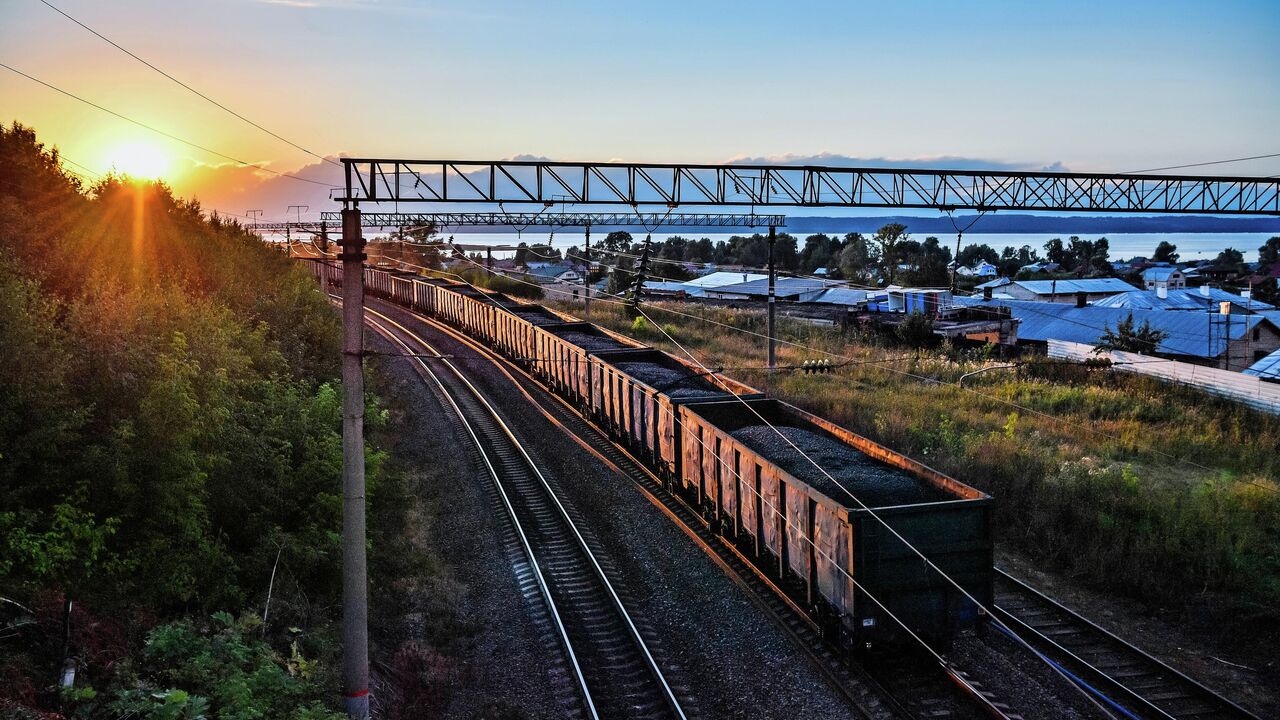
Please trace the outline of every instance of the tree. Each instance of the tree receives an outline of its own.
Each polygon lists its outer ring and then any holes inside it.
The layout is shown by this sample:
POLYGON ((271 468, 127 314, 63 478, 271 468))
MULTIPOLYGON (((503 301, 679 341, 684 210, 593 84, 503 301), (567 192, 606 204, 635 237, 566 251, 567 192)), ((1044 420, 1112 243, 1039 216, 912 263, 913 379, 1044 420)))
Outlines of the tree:
POLYGON ((1045 243, 1044 248, 1046 252, 1046 258, 1050 263, 1066 264, 1068 256, 1064 244, 1060 238, 1053 238, 1045 243))
POLYGON ((859 233, 848 233, 845 237, 844 245, 839 257, 839 266, 842 277, 846 280, 865 283, 870 281, 873 262, 871 250, 865 237, 859 233))
POLYGON ((1113 332, 1109 325, 1104 325, 1104 333, 1094 348, 1095 354, 1107 351, 1118 351, 1148 354, 1153 353, 1168 336, 1167 332, 1150 327, 1149 321, 1144 320, 1141 326, 1136 328, 1133 314, 1130 312, 1125 319, 1119 322, 1113 332))
POLYGON ((941 246, 938 238, 930 236, 926 238, 924 242, 919 244, 919 248, 914 257, 908 279, 911 284, 923 286, 945 286, 949 281, 949 267, 951 260, 951 250, 941 246))
POLYGON ((1259 249, 1259 255, 1260 267, 1267 267, 1275 263, 1280 262, 1280 236, 1273 236, 1266 241, 1259 249))
POLYGON ((802 273, 811 274, 817 269, 827 267, 831 260, 834 252, 838 249, 838 241, 820 232, 807 237, 799 256, 799 269, 802 273))
POLYGON ((1157 246, 1151 260, 1156 262, 1171 263, 1176 263, 1180 256, 1177 252, 1177 246, 1163 239, 1157 246))
POLYGON ((895 331, 898 338, 902 343, 911 347, 925 347, 934 343, 936 339, 933 333, 934 326, 932 318, 919 311, 915 311, 906 316, 898 325, 895 331))
POLYGON ((1254 286, 1252 297, 1259 301, 1273 305, 1280 306, 1280 285, 1276 277, 1270 277, 1258 285, 1254 286))
POLYGON ((971 244, 966 246, 962 247, 957 258, 957 265, 963 267, 974 267, 981 262, 986 262, 994 265, 1000 262, 1000 255, 992 248, 985 244, 971 244))
POLYGON ((877 230, 872 239, 876 246, 878 262, 881 272, 881 276, 891 285, 894 281, 900 259, 898 249, 899 244, 909 239, 906 226, 899 223, 889 223, 877 230))
POLYGON ((600 246, 602 249, 614 252, 626 252, 630 247, 633 242, 633 237, 629 232, 623 231, 613 231, 608 234, 602 242, 600 246))
POLYGON ((1226 248, 1219 253, 1213 264, 1216 268, 1233 273, 1238 274, 1243 271, 1244 261, 1242 252, 1233 248, 1226 248))

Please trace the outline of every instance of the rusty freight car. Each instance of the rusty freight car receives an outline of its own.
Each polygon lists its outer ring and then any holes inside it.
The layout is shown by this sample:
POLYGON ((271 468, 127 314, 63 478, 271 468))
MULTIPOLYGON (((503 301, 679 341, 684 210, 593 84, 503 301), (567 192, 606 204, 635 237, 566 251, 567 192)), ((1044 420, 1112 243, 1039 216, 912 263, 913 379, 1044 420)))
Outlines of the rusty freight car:
POLYGON ((786 583, 800 586, 814 609, 845 636, 860 643, 903 634, 899 620, 918 635, 945 640, 958 629, 975 625, 980 609, 936 571, 931 569, 885 525, 889 525, 984 606, 992 601, 991 497, 831 422, 774 399, 755 400, 685 404, 680 409, 683 484, 699 488, 724 533, 757 556, 786 583))
POLYGON ((591 356, 589 365, 590 412, 602 426, 635 450, 658 471, 659 475, 669 481, 678 478, 677 423, 678 417, 675 407, 684 402, 726 399, 733 395, 760 397, 760 391, 741 383, 721 377, 714 381, 701 369, 656 349, 640 349, 599 352, 591 356))

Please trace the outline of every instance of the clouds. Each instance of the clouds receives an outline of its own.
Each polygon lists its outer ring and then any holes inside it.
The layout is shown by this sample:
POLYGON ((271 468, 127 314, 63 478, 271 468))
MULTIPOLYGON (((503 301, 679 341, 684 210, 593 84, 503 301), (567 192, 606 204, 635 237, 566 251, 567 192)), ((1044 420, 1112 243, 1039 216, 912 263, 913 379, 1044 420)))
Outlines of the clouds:
POLYGON ((934 169, 990 171, 994 172, 1027 171, 1068 172, 1068 168, 1059 160, 1048 164, 1033 162, 1010 162, 979 158, 956 156, 940 156, 911 158, 857 157, 827 152, 812 155, 787 154, 751 157, 742 156, 731 159, 729 163, 746 165, 761 164, 809 165, 849 167, 909 169, 934 169))

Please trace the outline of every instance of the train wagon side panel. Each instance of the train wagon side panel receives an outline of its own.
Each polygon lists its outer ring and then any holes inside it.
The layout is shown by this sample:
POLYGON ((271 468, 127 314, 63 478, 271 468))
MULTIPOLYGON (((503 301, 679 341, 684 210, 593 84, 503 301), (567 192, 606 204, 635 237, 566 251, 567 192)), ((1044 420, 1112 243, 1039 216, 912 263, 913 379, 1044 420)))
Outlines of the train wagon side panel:
MULTIPOLYGON (((974 624, 978 616, 977 607, 935 571, 927 567, 915 553, 878 521, 862 511, 857 512, 854 548, 855 576, 864 587, 873 588, 878 600, 886 604, 917 633, 935 637, 947 636, 955 628, 974 624)), ((877 514, 916 548, 927 555, 938 567, 984 605, 991 603, 992 549, 988 501, 965 501, 879 510, 877 514)), ((875 617, 879 623, 891 622, 867 599, 859 609, 859 617, 875 617)))
POLYGON ((818 502, 815 506, 813 528, 815 575, 819 594, 842 614, 854 612, 854 593, 852 553, 852 529, 842 509, 831 504, 818 502))

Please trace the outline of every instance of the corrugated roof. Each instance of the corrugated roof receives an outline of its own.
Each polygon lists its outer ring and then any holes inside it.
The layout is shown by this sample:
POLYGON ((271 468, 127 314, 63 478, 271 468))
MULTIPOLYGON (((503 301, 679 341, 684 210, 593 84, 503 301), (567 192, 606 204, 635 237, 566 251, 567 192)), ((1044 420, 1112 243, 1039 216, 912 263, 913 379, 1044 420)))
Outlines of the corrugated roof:
POLYGON ((645 281, 644 286, 644 290, 659 292, 669 292, 673 293, 680 292, 687 292, 691 289, 685 283, 669 281, 645 281))
POLYGON ((1170 267, 1148 267, 1142 273, 1143 280, 1160 281, 1167 281, 1172 274, 1179 271, 1178 268, 1170 267))
POLYGON ((1238 307, 1257 311, 1275 309, 1272 305, 1256 300, 1251 300, 1218 288, 1209 288, 1209 296, 1202 295, 1202 288, 1194 290, 1173 289, 1168 291, 1166 297, 1161 298, 1155 290, 1144 290, 1121 293, 1093 302, 1094 307, 1104 307, 1161 310, 1182 310, 1203 311, 1211 304, 1216 308, 1217 304, 1224 301, 1231 302, 1238 307))
POLYGON ((982 283, 976 286, 976 289, 981 290, 988 288, 994 288, 1010 284, 1011 281, 1007 278, 997 278, 997 279, 982 283))
POLYGON ((1127 292, 1137 289, 1132 285, 1118 278, 1087 278, 1083 279, 1036 280, 1015 280, 1013 283, 1033 293, 1046 295, 1055 293, 1059 294, 1079 292, 1094 293, 1104 293, 1127 292))
POLYGON ((684 283, 692 287, 710 288, 756 280, 767 279, 767 275, 763 274, 738 272, 718 271, 691 280, 684 283))
POLYGON ((818 295, 807 301, 813 303, 820 303, 853 306, 863 303, 867 298, 867 291, 848 288, 835 287, 821 291, 818 295))
POLYGON ((1243 371, 1243 374, 1268 379, 1273 379, 1280 380, 1280 350, 1276 350, 1258 361, 1243 371))
MULTIPOLYGON (((775 279, 775 296, 792 296, 818 292, 828 288, 842 285, 839 281, 826 280, 810 278, 782 277, 775 279)), ((764 278, 706 289, 713 293, 728 293, 748 295, 767 295, 768 289, 768 276, 764 278)))
POLYGON ((1013 300, 988 301, 971 298, 956 298, 957 303, 977 307, 985 305, 1010 307, 1014 317, 1020 320, 1017 333, 1020 340, 1043 342, 1054 339, 1090 344, 1097 343, 1107 327, 1113 329, 1131 314, 1137 326, 1147 321, 1152 328, 1165 332, 1169 335, 1156 349, 1158 353, 1209 358, 1219 357, 1225 348, 1224 338, 1229 334, 1231 340, 1238 340, 1261 323, 1275 324, 1262 315, 1226 315, 1191 312, 1175 312, 1089 306, 1078 308, 1071 304, 1013 300))

